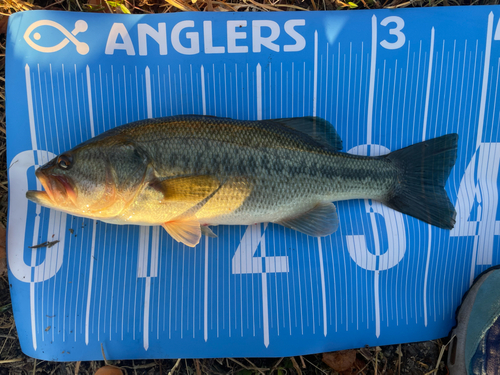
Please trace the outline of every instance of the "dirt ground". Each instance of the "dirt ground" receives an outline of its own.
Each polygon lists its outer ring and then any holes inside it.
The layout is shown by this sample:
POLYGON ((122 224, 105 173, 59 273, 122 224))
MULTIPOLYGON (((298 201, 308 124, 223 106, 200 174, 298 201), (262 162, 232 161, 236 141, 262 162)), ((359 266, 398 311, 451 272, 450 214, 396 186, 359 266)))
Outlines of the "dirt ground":
MULTIPOLYGON (((396 0, 383 2, 376 0, 359 0, 350 2, 337 0, 280 0, 271 2, 266 0, 233 0, 222 2, 207 0, 198 1, 184 0, 135 0, 116 2, 101 0, 0 0, 0 375, 13 374, 92 374, 105 365, 104 361, 58 363, 54 362, 38 361, 23 354, 19 344, 10 299, 9 286, 6 273, 5 244, 5 232, 8 190, 7 186, 5 114, 5 82, 4 75, 6 22, 9 14, 30 9, 50 9, 87 11, 148 13, 173 12, 185 10, 207 11, 216 10, 246 10, 257 11, 318 9, 323 10, 344 10, 350 8, 395 8, 413 6, 435 6, 485 4, 499 4, 499 0, 483 1, 458 0, 414 1, 396 0)), ((282 358, 230 358, 194 360, 190 359, 143 361, 114 361, 108 365, 118 366, 124 374, 241 374, 390 374, 448 374, 445 364, 447 337, 439 340, 432 341, 353 350, 341 352, 282 358)), ((103 374, 112 374, 108 371, 103 374)))

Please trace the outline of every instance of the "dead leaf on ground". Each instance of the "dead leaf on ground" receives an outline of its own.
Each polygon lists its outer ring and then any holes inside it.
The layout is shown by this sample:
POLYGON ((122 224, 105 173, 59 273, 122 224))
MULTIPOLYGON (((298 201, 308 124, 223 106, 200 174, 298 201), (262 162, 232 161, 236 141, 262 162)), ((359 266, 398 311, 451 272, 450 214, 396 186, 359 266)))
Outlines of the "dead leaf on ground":
POLYGON ((95 375, 122 375, 123 373, 121 369, 115 366, 107 365, 105 365, 97 370, 95 373, 95 375))
POLYGON ((337 372, 342 372, 350 369, 353 365, 356 359, 356 350, 350 349, 352 350, 347 350, 332 352, 323 353, 322 361, 337 372))
POLYGON ((0 16, 0 35, 5 34, 6 34, 7 30, 7 27, 9 16, 7 16, 3 15, 5 16, 0 16))

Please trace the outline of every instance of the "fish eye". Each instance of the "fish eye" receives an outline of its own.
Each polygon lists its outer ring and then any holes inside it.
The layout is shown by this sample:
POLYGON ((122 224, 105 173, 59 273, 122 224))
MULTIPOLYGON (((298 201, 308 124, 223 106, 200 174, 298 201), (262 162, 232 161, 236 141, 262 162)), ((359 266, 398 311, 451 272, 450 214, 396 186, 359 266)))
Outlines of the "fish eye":
POLYGON ((63 154, 59 156, 57 160, 57 165, 62 169, 67 170, 71 168, 73 161, 72 156, 68 154, 63 154))

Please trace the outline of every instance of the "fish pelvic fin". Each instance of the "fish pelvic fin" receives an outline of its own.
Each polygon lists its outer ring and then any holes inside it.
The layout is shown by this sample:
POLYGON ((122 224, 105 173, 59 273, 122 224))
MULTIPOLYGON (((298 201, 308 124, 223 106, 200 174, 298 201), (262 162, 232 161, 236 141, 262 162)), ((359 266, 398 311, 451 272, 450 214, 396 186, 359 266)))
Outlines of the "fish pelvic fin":
POLYGON ((200 224, 197 218, 193 216, 185 217, 166 222, 162 225, 165 230, 177 241, 182 243, 190 247, 195 247, 199 242, 201 238, 202 230, 201 232, 200 224))
POLYGON ((432 139, 392 152, 385 157, 395 163, 399 172, 397 182, 385 201, 382 202, 387 206, 405 214, 412 216, 420 220, 443 229, 452 229, 455 223, 456 211, 447 194, 444 187, 456 160, 457 152, 458 134, 450 134, 432 139))
POLYGON ((208 226, 204 225, 202 225, 201 228, 201 233, 207 237, 216 238, 217 238, 217 236, 208 226))
POLYGON ((298 216, 282 220, 276 223, 286 227, 314 237, 322 237, 327 236, 333 233, 338 229, 339 221, 334 204, 330 202, 326 203, 320 203, 318 204, 310 210, 303 213, 298 216))

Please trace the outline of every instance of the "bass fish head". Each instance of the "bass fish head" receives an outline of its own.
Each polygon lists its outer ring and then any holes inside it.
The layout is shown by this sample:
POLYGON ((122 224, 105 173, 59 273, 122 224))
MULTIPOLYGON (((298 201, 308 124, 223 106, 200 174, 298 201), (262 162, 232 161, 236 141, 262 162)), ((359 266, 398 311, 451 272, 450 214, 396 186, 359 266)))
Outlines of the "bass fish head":
POLYGON ((76 215, 94 218, 110 218, 116 216, 129 204, 143 184, 148 166, 148 159, 130 142, 110 138, 87 142, 58 156, 36 170, 35 174, 43 186, 44 191, 27 191, 27 198, 38 204, 76 215))

